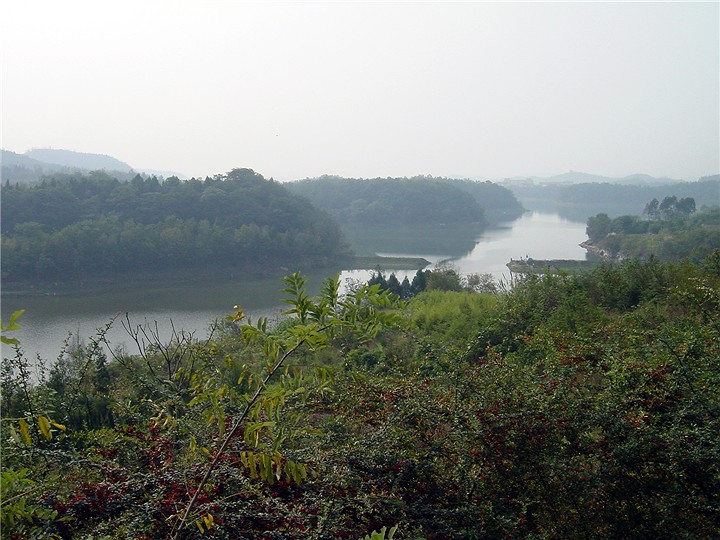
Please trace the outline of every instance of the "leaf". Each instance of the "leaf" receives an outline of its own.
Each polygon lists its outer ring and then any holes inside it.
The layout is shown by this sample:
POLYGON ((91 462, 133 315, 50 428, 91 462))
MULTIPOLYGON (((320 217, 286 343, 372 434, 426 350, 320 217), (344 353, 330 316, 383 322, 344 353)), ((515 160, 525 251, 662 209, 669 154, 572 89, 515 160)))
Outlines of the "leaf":
POLYGON ((17 330, 21 328, 16 321, 26 310, 22 309, 16 311, 11 315, 7 326, 4 327, 4 330, 17 330))
POLYGON ((248 466, 251 476, 251 478, 255 479, 259 476, 258 475, 256 467, 255 454, 249 452, 248 457, 248 462, 249 468, 248 466))
POLYGON ((244 433, 244 439, 247 444, 252 446, 257 447, 259 443, 260 433, 264 428, 270 428, 275 426, 275 422, 260 422, 256 423, 252 423, 247 426, 244 433))
POLYGON ((21 434, 25 442, 28 446, 32 445, 32 440, 30 436, 29 430, 29 426, 25 419, 21 419, 18 421, 21 434))
POLYGON ((301 463, 289 460, 284 463, 284 471, 287 477, 290 477, 294 482, 299 483, 307 477, 307 466, 301 463))
POLYGON ((52 440, 52 433, 50 429, 50 422, 46 417, 42 415, 38 415, 37 422, 38 420, 38 426, 41 433, 45 439, 49 441, 52 440))
POLYGON ((66 431, 66 426, 58 423, 52 420, 50 420, 51 425, 62 431, 66 431))
POLYGON ((272 483, 274 476, 272 469, 272 460, 270 456, 266 454, 262 454, 260 462, 261 472, 261 478, 269 483, 272 483))
POLYGON ((188 404, 188 407, 191 407, 205 401, 207 396, 203 394, 199 394, 192 398, 188 404))
MULTIPOLYGON (((23 309, 13 312, 7 325, 0 323, 0 327, 3 334, 7 331, 19 330, 21 326, 17 324, 17 319, 26 311, 23 309)), ((20 343, 19 339, 6 337, 5 335, 0 335, 0 342, 9 345, 19 345, 20 343)))

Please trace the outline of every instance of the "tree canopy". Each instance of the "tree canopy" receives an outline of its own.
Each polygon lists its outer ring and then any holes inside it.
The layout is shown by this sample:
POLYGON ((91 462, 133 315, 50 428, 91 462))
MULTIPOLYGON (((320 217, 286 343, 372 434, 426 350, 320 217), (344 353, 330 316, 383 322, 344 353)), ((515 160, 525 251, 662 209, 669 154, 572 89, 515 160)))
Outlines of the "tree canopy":
POLYGON ((257 270, 272 265, 283 264, 298 267, 323 264, 347 250, 338 225, 327 213, 317 209, 305 199, 290 193, 283 186, 249 169, 235 169, 226 174, 200 180, 181 181, 173 177, 160 181, 155 177, 148 178, 137 175, 129 182, 121 182, 105 173, 51 175, 35 186, 7 185, 2 188, 3 277, 9 280, 30 279, 67 279, 89 274, 100 275, 141 271, 231 265, 257 270))
POLYGON ((647 204, 644 213, 649 219, 627 215, 610 219, 606 214, 602 213, 588 219, 586 231, 590 241, 584 245, 592 251, 604 253, 607 257, 620 259, 657 257, 667 260, 678 261, 685 258, 698 262, 720 247, 720 209, 716 209, 695 213, 695 201, 691 198, 678 199, 673 196, 668 196, 660 204, 655 198, 647 204))
POLYGON ((435 225, 486 222, 489 213, 495 218, 504 211, 506 218, 517 217, 523 211, 511 192, 495 184, 452 180, 429 177, 359 179, 324 176, 319 178, 303 180, 286 184, 291 191, 305 196, 318 206, 327 210, 344 223, 401 225, 414 224, 435 225))

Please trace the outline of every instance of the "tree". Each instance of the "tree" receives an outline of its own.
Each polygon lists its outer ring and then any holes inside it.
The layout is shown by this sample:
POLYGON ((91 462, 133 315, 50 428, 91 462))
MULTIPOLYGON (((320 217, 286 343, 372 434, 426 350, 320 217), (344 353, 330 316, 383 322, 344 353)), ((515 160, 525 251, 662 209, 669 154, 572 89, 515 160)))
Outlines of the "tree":
POLYGON ((678 213, 682 214, 682 216, 686 219, 693 213, 696 211, 696 206, 695 199, 691 197, 687 197, 679 200, 675 207, 678 213))
POLYGON ((594 217, 590 217, 587 222, 586 233, 591 241, 597 241, 603 239, 611 232, 612 221, 606 213, 600 213, 594 217))
POLYGON ((425 270, 419 269, 416 273, 412 280, 411 285, 411 294, 415 295, 425 290, 427 286, 427 277, 431 270, 425 270))
POLYGON ((657 198, 653 198, 650 202, 646 204, 643 214, 648 216, 649 219, 653 220, 658 219, 659 215, 659 202, 657 198))
POLYGON ((677 197, 673 195, 665 197, 659 206, 659 210, 664 220, 665 219, 671 219, 675 213, 677 201, 677 197))
POLYGON ((427 275, 427 284, 426 289, 429 290, 454 291, 462 291, 463 289, 462 278, 455 268, 447 267, 442 267, 434 270, 427 275))

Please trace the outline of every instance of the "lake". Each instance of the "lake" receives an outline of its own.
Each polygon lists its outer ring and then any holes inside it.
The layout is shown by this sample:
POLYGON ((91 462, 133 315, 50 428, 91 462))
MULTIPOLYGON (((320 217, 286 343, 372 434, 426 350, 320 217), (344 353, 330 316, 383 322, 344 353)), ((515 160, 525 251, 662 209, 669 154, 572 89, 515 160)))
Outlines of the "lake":
MULTIPOLYGON (((212 321, 231 312, 234 305, 240 305, 255 318, 261 316, 278 317, 283 308, 281 290, 284 284, 278 279, 272 278, 178 285, 123 288, 119 286, 107 291, 61 293, 41 296, 2 296, 2 317, 4 322, 15 309, 27 309, 19 321, 22 329, 10 335, 21 340, 23 351, 33 359, 38 355, 47 362, 53 361, 60 351, 64 340, 72 333, 85 341, 113 319, 117 319, 107 334, 111 343, 133 352, 130 339, 120 323, 127 315, 133 325, 149 323, 158 328, 161 338, 168 339, 173 328, 193 332, 197 338, 204 338, 212 321)), ((441 228, 426 231, 416 228, 407 228, 394 234, 385 229, 353 229, 346 234, 358 255, 374 252, 379 255, 423 257, 433 264, 450 264, 462 274, 489 273, 496 279, 509 279, 509 272, 505 264, 510 260, 528 256, 537 259, 567 259, 584 260, 587 252, 578 245, 586 239, 585 224, 566 220, 555 214, 534 212, 525 214, 517 220, 484 230, 441 228)), ((372 269, 342 271, 341 281, 354 280, 367 281, 372 269)), ((316 291, 326 274, 309 274, 309 291, 316 291)), ((416 271, 394 271, 400 282, 407 275, 411 280, 416 271)), ((11 355, 13 350, 3 345, 3 357, 11 355)))

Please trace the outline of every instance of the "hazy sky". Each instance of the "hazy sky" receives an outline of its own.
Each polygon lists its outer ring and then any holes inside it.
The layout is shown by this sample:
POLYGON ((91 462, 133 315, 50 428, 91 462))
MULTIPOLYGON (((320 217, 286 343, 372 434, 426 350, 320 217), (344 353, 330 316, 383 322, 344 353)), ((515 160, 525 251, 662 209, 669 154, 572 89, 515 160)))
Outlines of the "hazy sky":
POLYGON ((20 153, 32 148, 50 147, 112 155, 138 168, 166 169, 202 177, 245 166, 280 181, 329 174, 358 177, 430 175, 493 178, 521 175, 552 175, 574 170, 614 176, 638 173, 693 179, 720 171, 720 3, 509 3, 366 3, 273 3, 202 1, 58 1, 8 0, 0 3, 2 62, 2 148, 20 153))

